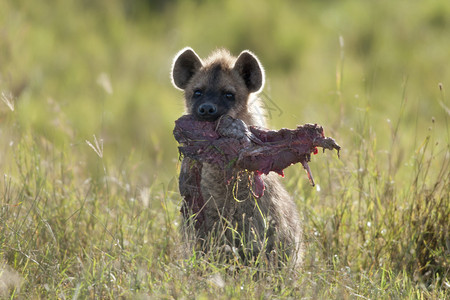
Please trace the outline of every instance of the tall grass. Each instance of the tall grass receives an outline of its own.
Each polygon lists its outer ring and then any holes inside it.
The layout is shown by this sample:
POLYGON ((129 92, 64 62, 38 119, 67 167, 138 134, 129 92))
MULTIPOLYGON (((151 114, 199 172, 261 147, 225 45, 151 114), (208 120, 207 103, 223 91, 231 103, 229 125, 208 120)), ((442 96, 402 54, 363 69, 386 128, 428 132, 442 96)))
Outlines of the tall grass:
MULTIPOLYGON (((370 142, 370 122, 366 126, 355 132, 355 142, 344 149, 340 160, 331 155, 322 156, 323 167, 315 166, 316 177, 320 179, 320 191, 309 187, 303 171, 297 176, 290 176, 289 188, 299 199, 299 208, 303 215, 307 242, 305 265, 294 278, 287 270, 266 268, 258 264, 246 266, 235 263, 221 263, 213 252, 205 257, 192 252, 186 256, 177 228, 179 220, 178 211, 179 198, 175 184, 138 187, 130 175, 129 167, 119 170, 97 158, 98 167, 106 171, 97 178, 91 177, 88 168, 76 161, 82 154, 69 149, 59 151, 43 141, 26 134, 14 150, 16 176, 5 175, 2 180, 2 202, 0 230, 2 264, 18 271, 20 280, 8 287, 10 295, 25 297, 77 298, 94 297, 108 298, 145 296, 174 297, 215 296, 219 290, 222 296, 253 298, 276 296, 338 298, 358 296, 370 298, 388 297, 399 298, 444 298, 448 296, 449 256, 448 250, 449 182, 449 145, 436 145, 433 129, 405 163, 391 169, 392 173, 407 171, 410 175, 404 184, 398 184, 388 170, 389 164, 370 142)), ((93 152, 87 144, 84 155, 93 152)))

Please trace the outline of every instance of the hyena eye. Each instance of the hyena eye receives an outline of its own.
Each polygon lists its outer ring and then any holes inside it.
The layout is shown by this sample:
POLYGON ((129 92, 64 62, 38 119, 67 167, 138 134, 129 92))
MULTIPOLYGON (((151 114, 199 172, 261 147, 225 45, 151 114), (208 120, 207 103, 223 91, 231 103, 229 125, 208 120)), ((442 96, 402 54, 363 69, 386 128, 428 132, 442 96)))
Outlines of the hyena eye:
POLYGON ((193 96, 195 97, 193 98, 198 98, 202 96, 203 94, 204 93, 200 90, 195 90, 193 96))
POLYGON ((231 101, 235 99, 235 97, 233 93, 229 92, 227 92, 226 94, 225 92, 225 97, 226 99, 231 101))

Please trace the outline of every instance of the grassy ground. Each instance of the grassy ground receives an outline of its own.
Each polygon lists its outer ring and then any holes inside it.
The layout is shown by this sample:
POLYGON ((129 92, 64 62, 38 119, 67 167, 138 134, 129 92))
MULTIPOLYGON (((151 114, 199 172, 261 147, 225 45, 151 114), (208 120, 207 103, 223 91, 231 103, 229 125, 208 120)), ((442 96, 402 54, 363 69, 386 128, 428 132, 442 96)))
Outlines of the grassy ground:
POLYGON ((450 103, 446 94, 450 85, 448 65, 450 18, 450 1, 377 1, 373 2, 349 1, 228 1, 221 4, 209 1, 118 1, 50 1, 43 3, 17 0, 0 2, 0 171, 0 298, 213 298, 301 298, 310 299, 385 298, 442 299, 450 297, 450 130, 450 103), (289 167, 284 183, 294 197, 303 218, 308 248, 304 267, 294 276, 285 270, 217 263, 213 256, 185 255, 178 231, 180 198, 177 189, 178 154, 172 135, 173 121, 183 113, 182 95, 170 85, 169 76, 172 55, 189 44, 202 56, 222 45, 236 54, 247 48, 256 53, 266 68, 267 84, 263 96, 272 128, 289 127, 308 122, 318 123, 344 147, 339 160, 333 153, 317 154, 310 165, 318 186, 312 189, 299 166, 289 167))

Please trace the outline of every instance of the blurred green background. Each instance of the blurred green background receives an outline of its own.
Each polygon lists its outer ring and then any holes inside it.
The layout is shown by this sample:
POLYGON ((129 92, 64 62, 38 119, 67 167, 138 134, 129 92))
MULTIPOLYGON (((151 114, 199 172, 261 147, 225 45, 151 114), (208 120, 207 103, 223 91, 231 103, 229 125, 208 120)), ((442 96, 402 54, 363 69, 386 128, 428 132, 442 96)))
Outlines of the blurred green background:
POLYGON ((44 139, 53 144, 86 153, 87 163, 97 158, 84 141, 93 141, 93 134, 104 142, 104 158, 110 165, 119 166, 126 161, 136 163, 136 171, 147 182, 157 177, 163 181, 176 175, 177 147, 172 135, 173 121, 183 113, 182 93, 171 86, 170 72, 173 56, 183 47, 192 46, 202 58, 218 47, 229 48, 234 55, 245 49, 250 49, 259 57, 266 70, 267 82, 263 96, 272 128, 290 127, 307 122, 319 123, 348 150, 356 136, 353 129, 360 126, 366 112, 370 111, 371 130, 380 151, 388 150, 391 139, 391 129, 395 120, 402 118, 398 140, 406 151, 414 151, 414 144, 424 138, 434 116, 438 130, 448 137, 448 125, 444 120, 446 113, 439 103, 447 101, 438 86, 441 82, 445 90, 450 83, 449 61, 450 57, 450 1, 257 1, 253 0, 237 1, 140 1, 110 0, 88 1, 28 1, 17 0, 0 2, 0 89, 4 95, 0 106, 0 124, 3 160, 8 159, 9 145, 26 133, 44 139), (14 101, 14 112, 7 106, 5 99, 14 101))

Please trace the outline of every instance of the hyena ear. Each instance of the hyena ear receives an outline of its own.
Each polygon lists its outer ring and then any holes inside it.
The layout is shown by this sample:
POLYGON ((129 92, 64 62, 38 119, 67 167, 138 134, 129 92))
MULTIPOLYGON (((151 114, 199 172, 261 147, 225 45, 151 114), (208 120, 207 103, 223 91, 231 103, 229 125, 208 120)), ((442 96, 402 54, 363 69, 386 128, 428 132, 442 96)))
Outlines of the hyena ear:
POLYGON ((188 47, 183 49, 176 55, 173 63, 172 74, 172 81, 175 87, 184 90, 192 77, 203 65, 201 60, 197 54, 190 48, 188 47))
POLYGON ((235 63, 234 68, 243 79, 250 93, 261 91, 264 85, 264 71, 259 61, 255 55, 249 51, 243 51, 238 57, 235 63))

